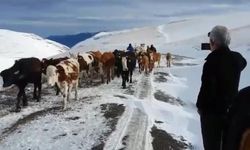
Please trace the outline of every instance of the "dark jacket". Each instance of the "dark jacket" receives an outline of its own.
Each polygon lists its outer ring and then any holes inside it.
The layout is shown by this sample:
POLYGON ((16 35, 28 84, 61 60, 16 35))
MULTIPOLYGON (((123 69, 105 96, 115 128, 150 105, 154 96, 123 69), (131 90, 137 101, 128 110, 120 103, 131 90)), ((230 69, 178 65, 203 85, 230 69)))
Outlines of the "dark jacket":
POLYGON ((227 47, 225 47, 215 50, 209 54, 203 67, 202 82, 201 86, 196 105, 199 111, 202 113, 225 114, 238 92, 238 89, 241 71, 245 68, 247 63, 240 53, 232 51, 227 47))
POLYGON ((129 46, 128 45, 127 49, 129 52, 134 52, 134 49, 132 45, 130 43, 129 46))
POLYGON ((233 102, 229 112, 230 114, 230 116, 237 114, 238 115, 246 115, 246 114, 250 115, 250 108, 249 110, 250 106, 250 86, 249 86, 245 88, 241 90, 240 90, 238 94, 233 102))
POLYGON ((226 129, 224 135, 224 149, 222 150, 234 150, 239 149, 239 148, 241 141, 241 137, 243 137, 244 131, 246 131, 250 126, 250 86, 240 90, 240 91, 229 110, 229 112, 226 129))

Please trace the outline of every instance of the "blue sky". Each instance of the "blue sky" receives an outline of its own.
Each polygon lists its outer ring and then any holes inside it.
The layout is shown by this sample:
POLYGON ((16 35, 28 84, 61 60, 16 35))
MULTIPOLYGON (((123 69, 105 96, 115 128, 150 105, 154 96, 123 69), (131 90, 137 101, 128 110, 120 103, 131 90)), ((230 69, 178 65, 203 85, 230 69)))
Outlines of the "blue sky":
POLYGON ((185 16, 202 13, 219 13, 225 11, 233 11, 245 9, 250 9, 245 4, 247 0, 223 0, 218 3, 217 0, 175 0, 174 2, 169 0, 1 0, 0 11, 1 9, 0 18, 0 28, 9 29, 17 31, 30 32, 43 36, 59 34, 73 34, 83 32, 107 31, 124 29, 136 27, 149 26, 163 24, 175 19, 185 16))

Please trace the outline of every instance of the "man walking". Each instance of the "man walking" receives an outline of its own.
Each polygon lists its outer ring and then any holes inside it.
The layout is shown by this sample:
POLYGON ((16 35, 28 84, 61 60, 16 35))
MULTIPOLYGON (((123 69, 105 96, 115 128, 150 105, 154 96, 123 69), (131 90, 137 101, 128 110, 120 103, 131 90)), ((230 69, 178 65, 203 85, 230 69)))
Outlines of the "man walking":
POLYGON ((238 92, 238 89, 241 71, 245 68, 246 64, 246 60, 242 57, 240 53, 236 52, 230 50, 228 46, 231 40, 229 32, 227 28, 223 26, 215 26, 209 34, 211 53, 207 56, 206 61, 203 67, 202 82, 196 105, 198 109, 200 116, 201 124, 201 128, 203 140, 204 150, 221 150, 222 146, 222 137, 225 123, 226 115, 228 109, 238 92))

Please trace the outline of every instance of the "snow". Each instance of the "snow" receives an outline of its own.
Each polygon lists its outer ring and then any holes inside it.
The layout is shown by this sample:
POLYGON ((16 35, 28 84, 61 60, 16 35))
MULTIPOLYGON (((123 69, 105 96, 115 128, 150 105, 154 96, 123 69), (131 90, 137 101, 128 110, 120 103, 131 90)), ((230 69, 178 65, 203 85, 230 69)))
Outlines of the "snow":
POLYGON ((12 66, 13 65, 15 60, 22 58, 29 57, 36 57, 41 59, 67 51, 69 48, 65 46, 60 44, 43 38, 31 33, 26 33, 18 32, 2 29, 0 29, 0 43, 1 41, 0 50, 0 64, 4 64, 5 65, 0 65, 0 71, 1 71, 12 66))
MULTIPOLYGON (((207 34, 213 26, 220 24, 225 25, 230 29, 232 40, 230 47, 234 50, 239 52, 248 60, 250 60, 250 42, 248 38, 250 33, 250 20, 245 18, 250 15, 250 12, 232 12, 227 14, 200 16, 195 16, 178 21, 154 27, 147 27, 121 31, 107 32, 102 32, 91 38, 79 43, 69 51, 73 53, 90 51, 91 50, 112 51, 115 49, 125 49, 130 42, 137 45, 141 43, 154 44, 159 52, 165 53, 170 51, 177 58, 174 63, 178 63, 183 65, 176 65, 171 68, 166 68, 165 56, 162 56, 161 68, 155 68, 153 72, 149 75, 139 74, 137 69, 133 77, 134 82, 130 84, 128 89, 121 89, 121 83, 120 79, 115 79, 108 85, 104 84, 93 87, 84 88, 80 88, 79 95, 80 101, 70 101, 69 104, 70 109, 65 112, 59 111, 55 113, 49 113, 34 120, 22 126, 1 141, 0 135, 0 149, 91 149, 100 136, 108 130, 104 123, 105 119, 102 115, 99 108, 100 104, 111 103, 125 104, 126 109, 118 122, 116 128, 108 138, 105 144, 104 149, 108 150, 113 149, 117 150, 124 147, 123 138, 128 135, 127 145, 125 146, 129 149, 135 149, 152 150, 152 138, 150 134, 151 128, 154 126, 171 134, 176 139, 180 140, 182 137, 196 149, 202 150, 202 140, 200 130, 200 121, 195 105, 201 82, 200 81, 204 59, 209 53, 209 51, 200 51, 200 42, 208 42, 207 34), (154 96, 158 90, 169 96, 179 100, 185 104, 173 103, 160 101, 154 96), (160 82, 156 80, 158 73, 165 73, 166 82, 160 82), (80 116, 79 120, 64 121, 65 119, 74 116, 80 116), (164 123, 159 124, 154 121, 161 121, 164 123), (93 97, 86 100, 84 97, 93 97), (84 121, 84 125, 79 123, 84 121)), ((14 60, 12 53, 17 57, 24 57, 23 53, 18 53, 20 46, 24 49, 28 48, 24 56, 30 55, 40 57, 59 57, 69 54, 66 52, 61 54, 55 47, 55 54, 46 49, 46 53, 43 44, 49 42, 30 34, 24 34, 1 30, 0 34, 5 32, 9 35, 14 34, 13 39, 18 38, 19 43, 28 37, 32 37, 36 39, 32 47, 27 48, 27 43, 23 45, 15 46, 15 42, 8 42, 11 44, 4 44, 6 48, 0 48, 1 57, 0 61, 8 63, 0 63, 0 70, 11 65, 10 60, 14 60), (43 49, 42 53, 34 51, 34 47, 43 49), (13 53, 6 49, 14 49, 13 53)), ((29 114, 41 110, 52 107, 61 106, 62 98, 53 95, 54 90, 51 90, 49 95, 44 95, 44 102, 38 103, 33 103, 27 108, 16 114, 4 111, 4 116, 0 118, 0 132, 12 125, 19 119, 23 118, 29 114)), ((240 88, 250 85, 249 75, 250 70, 248 65, 242 73, 240 84, 240 88)), ((0 35, 0 41, 4 39, 0 35)), ((57 48, 61 46, 56 44, 57 48)))

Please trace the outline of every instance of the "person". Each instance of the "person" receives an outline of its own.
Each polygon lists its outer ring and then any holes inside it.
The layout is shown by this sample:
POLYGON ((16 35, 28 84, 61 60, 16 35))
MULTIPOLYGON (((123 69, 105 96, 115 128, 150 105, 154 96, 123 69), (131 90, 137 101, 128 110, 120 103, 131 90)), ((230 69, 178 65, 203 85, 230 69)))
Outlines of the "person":
POLYGON ((146 50, 148 54, 152 52, 149 46, 148 45, 146 50))
POLYGON ((151 51, 155 52, 156 54, 156 49, 153 45, 153 43, 150 47, 151 51))
POLYGON ((231 107, 230 107, 228 115, 228 119, 226 131, 227 131, 224 138, 224 146, 223 150, 237 150, 239 149, 244 150, 249 149, 250 143, 250 108, 250 86, 243 88, 238 94, 233 102, 231 107))
POLYGON ((200 115, 202 138, 203 138, 203 145, 205 150, 221 150, 222 146, 223 132, 225 126, 226 116, 229 106, 231 105, 234 98, 237 95, 241 71, 245 68, 247 63, 245 59, 240 53, 232 51, 228 47, 230 43, 231 38, 229 32, 227 28, 223 26, 215 26, 208 35, 210 40, 211 53, 207 57, 203 67, 203 71, 202 75, 201 80, 202 81, 196 104, 198 111, 200 115))
POLYGON ((127 48, 128 51, 130 52, 134 52, 134 49, 131 43, 130 43, 128 47, 127 48))

